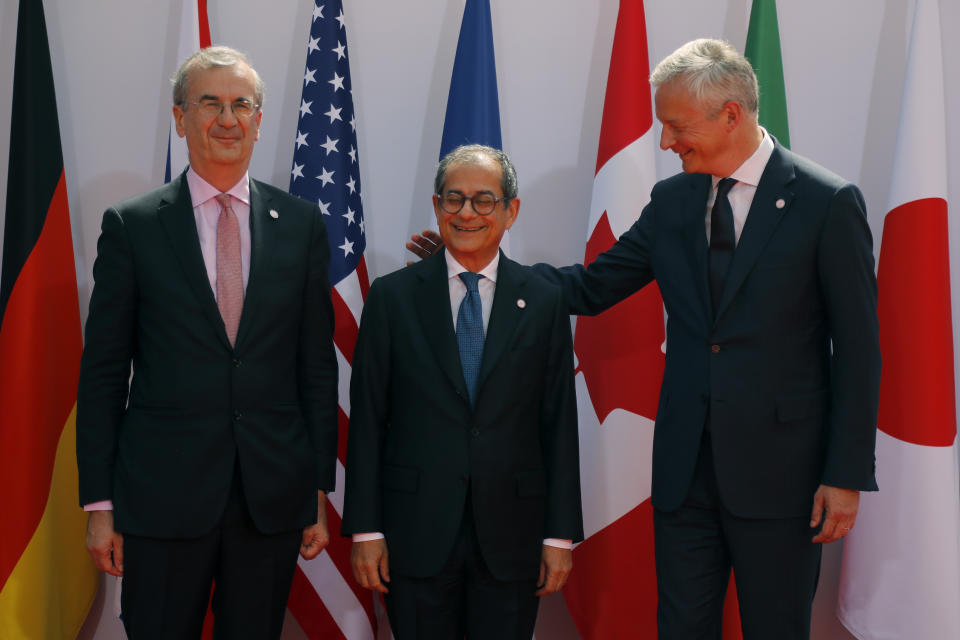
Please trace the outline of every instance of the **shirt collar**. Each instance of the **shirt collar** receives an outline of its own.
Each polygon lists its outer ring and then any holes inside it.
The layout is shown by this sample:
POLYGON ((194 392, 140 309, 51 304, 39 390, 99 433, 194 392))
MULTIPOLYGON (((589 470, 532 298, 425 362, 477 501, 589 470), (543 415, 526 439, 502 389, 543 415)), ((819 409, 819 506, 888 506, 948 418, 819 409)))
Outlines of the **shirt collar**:
MULTIPOLYGON (((189 167, 186 173, 186 177, 191 196, 192 206, 195 208, 214 198, 221 193, 221 192, 197 174, 193 168, 189 167)), ((241 201, 248 206, 250 205, 250 197, 249 178, 248 173, 245 172, 242 178, 233 186, 226 193, 241 201)))
MULTIPOLYGON (((763 134, 762 140, 753 154, 742 163, 729 177, 733 178, 739 182, 755 187, 757 187, 764 170, 774 150, 774 144, 772 138, 765 129, 761 127, 763 134)), ((712 185, 715 189, 720 178, 713 176, 712 185)))
MULTIPOLYGON (((462 266, 452 255, 449 251, 444 251, 447 266, 448 276, 448 280, 459 276, 459 274, 469 270, 462 266)), ((497 276, 500 257, 499 249, 494 257, 479 273, 492 282, 496 283, 497 276)))

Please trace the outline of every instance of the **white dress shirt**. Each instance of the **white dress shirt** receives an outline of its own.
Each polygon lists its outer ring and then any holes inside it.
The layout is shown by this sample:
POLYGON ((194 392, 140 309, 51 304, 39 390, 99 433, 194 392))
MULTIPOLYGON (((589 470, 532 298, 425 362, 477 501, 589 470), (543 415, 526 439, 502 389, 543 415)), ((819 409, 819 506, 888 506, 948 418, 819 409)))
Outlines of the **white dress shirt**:
MULTIPOLYGON (((762 174, 774 150, 774 143, 769 134, 761 128, 763 132, 763 137, 759 145, 752 155, 739 166, 729 177, 738 180, 728 192, 728 197, 733 213, 735 232, 735 242, 738 243, 762 174)), ((706 207, 705 225, 708 245, 710 241, 711 223, 711 212, 717 193, 718 183, 723 176, 713 176, 711 188, 706 207)))

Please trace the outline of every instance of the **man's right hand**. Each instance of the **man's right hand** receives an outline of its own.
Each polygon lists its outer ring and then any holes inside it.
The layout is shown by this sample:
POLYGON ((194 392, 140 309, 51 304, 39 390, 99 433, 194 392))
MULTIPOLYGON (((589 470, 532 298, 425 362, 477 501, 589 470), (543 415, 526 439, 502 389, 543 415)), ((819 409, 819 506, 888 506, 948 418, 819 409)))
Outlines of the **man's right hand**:
MULTIPOLYGON (((426 258, 440 250, 444 245, 443 241, 437 232, 430 230, 423 230, 420 235, 416 234, 411 236, 411 241, 406 243, 406 248, 420 258, 426 258)), ((412 262, 407 263, 412 265, 412 262)))
POLYGON ((385 539, 381 538, 373 540, 353 543, 351 553, 351 563, 356 581, 364 588, 385 593, 389 592, 383 582, 389 583, 388 551, 385 539))
POLYGON ((123 575, 123 535, 114 530, 113 521, 113 512, 109 509, 99 511, 91 511, 89 516, 86 539, 86 546, 98 570, 120 577, 123 575))

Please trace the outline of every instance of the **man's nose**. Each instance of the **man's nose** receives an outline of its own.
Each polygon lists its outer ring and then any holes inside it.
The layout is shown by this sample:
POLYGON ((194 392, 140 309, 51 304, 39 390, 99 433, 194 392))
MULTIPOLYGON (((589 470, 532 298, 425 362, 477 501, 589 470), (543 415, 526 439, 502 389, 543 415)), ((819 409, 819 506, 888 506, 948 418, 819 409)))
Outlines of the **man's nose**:
POLYGON ((662 127, 661 131, 660 142, 660 148, 663 150, 667 150, 674 145, 676 141, 674 137, 669 133, 667 127, 662 127))
POLYGON ((235 126, 237 124, 238 120, 232 109, 232 105, 228 104, 224 104, 217 118, 218 123, 222 126, 229 127, 235 126))
POLYGON ((458 214, 460 218, 468 220, 478 216, 480 214, 477 214, 473 207, 473 203, 472 199, 468 200, 465 200, 461 209, 458 214))

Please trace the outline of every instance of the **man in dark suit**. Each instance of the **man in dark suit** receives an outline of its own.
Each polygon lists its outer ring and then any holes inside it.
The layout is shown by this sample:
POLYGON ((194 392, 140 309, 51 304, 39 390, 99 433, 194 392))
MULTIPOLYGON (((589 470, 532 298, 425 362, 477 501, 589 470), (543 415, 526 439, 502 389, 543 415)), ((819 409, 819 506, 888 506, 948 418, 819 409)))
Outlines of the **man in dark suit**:
POLYGON ((638 221, 588 267, 536 265, 539 273, 562 286, 571 312, 590 315, 603 311, 656 279, 668 314, 666 362, 654 437, 652 492, 658 584, 659 639, 719 638, 724 597, 732 566, 736 579, 744 638, 784 640, 809 637, 811 607, 819 572, 821 544, 840 539, 854 526, 860 490, 875 490, 874 451, 880 367, 872 238, 860 190, 825 169, 785 149, 758 125, 758 83, 749 62, 728 44, 714 39, 687 43, 660 63, 652 74, 657 117, 663 125, 660 147, 679 154, 685 172, 658 183, 638 221))
POLYGON ((561 589, 572 566, 571 543, 582 538, 577 432, 570 325, 560 290, 499 252, 499 242, 519 211, 515 170, 504 152, 475 144, 455 149, 440 162, 435 182, 434 208, 446 251, 374 282, 365 305, 353 362, 343 535, 354 535, 352 558, 355 576, 364 587, 384 592, 393 631, 398 640, 481 638, 516 639, 532 637, 539 596, 561 589))
POLYGON ((327 274, 329 249, 321 215, 317 207, 248 177, 247 171, 262 116, 263 83, 243 55, 228 47, 211 47, 186 60, 174 80, 174 113, 178 135, 186 137, 190 167, 171 183, 112 207, 103 215, 79 386, 77 436, 81 504, 91 511, 86 544, 99 569, 123 577, 122 605, 124 625, 130 638, 199 638, 212 586, 216 636, 230 638, 279 638, 298 551, 309 560, 328 543, 324 493, 333 489, 336 448, 337 368, 332 343, 333 317, 327 274))

